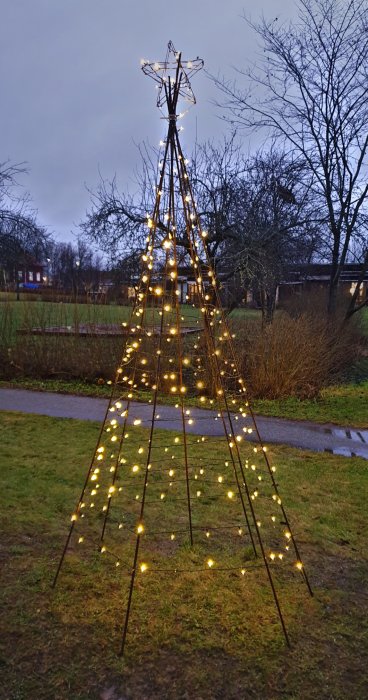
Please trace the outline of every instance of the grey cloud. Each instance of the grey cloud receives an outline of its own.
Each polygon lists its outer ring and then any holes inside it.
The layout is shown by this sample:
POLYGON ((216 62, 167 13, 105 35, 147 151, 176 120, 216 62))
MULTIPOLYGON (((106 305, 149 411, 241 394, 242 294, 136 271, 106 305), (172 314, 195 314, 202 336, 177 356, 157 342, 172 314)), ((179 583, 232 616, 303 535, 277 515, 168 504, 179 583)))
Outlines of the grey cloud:
MULTIPOLYGON (((163 125, 155 105, 154 85, 140 73, 140 58, 162 59, 169 39, 189 58, 200 55, 211 72, 230 74, 233 64, 243 66, 256 49, 254 38, 241 18, 243 12, 255 12, 254 4, 247 0, 188 0, 181 4, 164 0, 133 2, 116 0, 2 0, 0 36, 1 55, 0 72, 1 97, 0 160, 27 161, 31 173, 22 181, 32 196, 42 221, 64 239, 68 238, 75 222, 80 220, 88 206, 89 196, 85 189, 85 183, 92 186, 98 181, 98 166, 107 178, 117 172, 122 186, 131 180, 139 159, 134 143, 146 140, 156 144, 162 135, 163 125)), ((211 102, 215 89, 202 73, 193 80, 198 103, 184 122, 183 146, 189 152, 194 138, 196 120, 199 140, 220 136, 224 128, 211 102)), ((293 0, 261 0, 255 11, 271 15, 290 15, 294 9, 293 0)))

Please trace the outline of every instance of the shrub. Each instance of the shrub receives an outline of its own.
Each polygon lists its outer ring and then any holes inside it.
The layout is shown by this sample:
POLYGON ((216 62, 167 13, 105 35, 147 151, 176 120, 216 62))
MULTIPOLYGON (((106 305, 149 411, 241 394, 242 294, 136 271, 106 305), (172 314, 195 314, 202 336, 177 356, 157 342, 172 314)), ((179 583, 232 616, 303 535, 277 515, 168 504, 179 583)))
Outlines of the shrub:
POLYGON ((332 323, 318 315, 307 313, 292 317, 285 312, 277 314, 272 325, 262 327, 259 323, 251 320, 236 324, 237 346, 241 358, 242 370, 247 382, 249 391, 252 396, 266 398, 282 398, 288 396, 296 396, 302 398, 317 397, 322 387, 331 382, 349 365, 353 362, 359 352, 360 338, 356 325, 352 323, 342 326, 340 321, 332 323))
POLYGON ((10 378, 17 376, 24 376, 45 378, 54 377, 92 379, 102 376, 106 378, 113 376, 121 354, 122 338, 118 336, 106 337, 96 337, 93 332, 93 324, 98 321, 98 310, 95 306, 87 307, 82 317, 78 305, 50 304, 21 304, 4 302, 1 306, 0 321, 0 378, 10 378), (63 335, 34 335, 32 329, 43 329, 53 326, 69 326, 75 334, 69 336, 63 335), (90 333, 80 337, 78 330, 81 323, 90 328, 90 333), (19 334, 19 330, 23 330, 24 334, 19 334))

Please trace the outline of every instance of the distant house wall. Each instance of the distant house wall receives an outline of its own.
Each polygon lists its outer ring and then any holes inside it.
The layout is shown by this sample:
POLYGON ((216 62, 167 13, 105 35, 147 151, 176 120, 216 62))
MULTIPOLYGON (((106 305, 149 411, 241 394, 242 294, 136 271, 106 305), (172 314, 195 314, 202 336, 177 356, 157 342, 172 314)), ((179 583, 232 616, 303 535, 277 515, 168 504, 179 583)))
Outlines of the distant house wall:
POLYGON ((16 278, 15 282, 17 285, 32 284, 36 284, 41 286, 45 283, 44 276, 44 267, 40 264, 36 264, 22 265, 18 263, 16 266, 16 278))
POLYGON ((188 281, 186 277, 178 277, 179 302, 183 304, 187 302, 188 288, 188 281))
MULTIPOLYGON (((317 297, 321 300, 327 299, 330 280, 330 266, 325 264, 311 264, 290 269, 286 278, 279 285, 279 305, 284 306, 291 302, 301 298, 313 298, 317 297)), ((360 266, 353 264, 346 264, 342 271, 338 287, 340 297, 348 298, 352 296, 356 288, 361 271, 360 266)), ((367 297, 368 291, 368 272, 360 287, 358 302, 362 301, 367 297)))

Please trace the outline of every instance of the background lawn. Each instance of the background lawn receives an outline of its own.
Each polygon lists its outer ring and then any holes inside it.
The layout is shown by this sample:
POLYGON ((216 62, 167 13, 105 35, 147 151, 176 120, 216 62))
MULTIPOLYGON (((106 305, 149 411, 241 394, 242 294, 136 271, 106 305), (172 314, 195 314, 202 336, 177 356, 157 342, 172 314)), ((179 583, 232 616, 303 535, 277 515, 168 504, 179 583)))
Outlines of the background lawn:
MULTIPOLYGON (((83 323, 110 324, 118 324, 129 320, 132 309, 132 305, 103 305, 60 302, 24 301, 5 301, 0 304, 0 327, 7 324, 14 337, 18 329, 30 329, 34 327, 62 326, 69 325, 74 328, 83 323)), ((197 310, 191 306, 183 305, 183 314, 187 316, 189 325, 198 318, 197 310)))
MULTIPOLYGON (((118 324, 129 320, 132 309, 132 305, 105 304, 88 304, 61 302, 44 302, 36 300, 32 301, 21 300, 17 302, 11 299, 7 299, 0 296, 0 328, 14 341, 17 329, 30 329, 34 327, 62 326, 69 325, 76 328, 83 323, 110 324, 118 324)), ((188 325, 194 325, 200 315, 199 310, 190 305, 183 304, 180 308, 182 314, 185 318, 188 325)), ((261 318, 261 311, 249 309, 237 309, 230 315, 233 320, 248 318, 261 318)))
POLYGON ((334 423, 338 425, 353 426, 364 428, 368 428, 368 380, 357 383, 349 383, 323 388, 319 399, 307 399, 303 400, 291 397, 280 400, 266 400, 258 399, 254 401, 254 408, 257 413, 264 415, 301 420, 308 420, 323 423, 334 423))
MULTIPOLYGON (((208 575, 147 576, 137 582, 125 659, 117 658, 127 590, 127 577, 105 558, 73 546, 55 592, 50 587, 69 522, 98 433, 98 424, 5 413, 0 415, 1 454, 0 489, 2 520, 0 552, 1 560, 2 634, 0 640, 0 697, 9 700, 94 700, 188 698, 199 700, 253 698, 265 699, 365 700, 368 681, 368 602, 367 529, 368 463, 357 458, 352 459, 279 448, 269 450, 273 463, 278 465, 278 483, 301 546, 316 597, 310 599, 298 578, 279 580, 279 591, 293 648, 285 646, 261 568, 250 569, 244 578, 233 571, 208 575)), ((184 545, 177 549, 182 560, 195 555, 184 545)), ((220 520, 226 516, 220 509, 216 514, 220 520)), ((209 454, 215 449, 209 440, 209 454)))

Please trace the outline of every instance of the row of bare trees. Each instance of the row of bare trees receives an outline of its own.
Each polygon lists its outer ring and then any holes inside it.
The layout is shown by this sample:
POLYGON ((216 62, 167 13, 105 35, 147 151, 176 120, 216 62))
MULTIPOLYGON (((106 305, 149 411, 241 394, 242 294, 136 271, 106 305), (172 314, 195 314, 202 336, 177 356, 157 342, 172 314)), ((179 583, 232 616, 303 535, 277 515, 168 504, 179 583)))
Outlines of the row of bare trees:
POLYGON ((19 196, 17 188, 17 177, 24 173, 25 169, 23 164, 15 164, 5 161, 0 164, 0 270, 2 277, 1 283, 5 284, 9 281, 16 282, 17 278, 16 270, 18 266, 25 266, 32 260, 41 260, 45 257, 50 238, 44 227, 37 222, 36 214, 33 210, 28 195, 19 196))
POLYGON ((60 243, 52 242, 48 250, 48 269, 53 288, 58 291, 71 293, 75 296, 81 295, 85 295, 98 290, 102 281, 103 262, 101 256, 94 252, 88 244, 80 239, 77 239, 75 243, 60 243))
POLYGON ((26 172, 24 164, 13 164, 8 161, 0 164, 0 286, 5 287, 15 287, 19 291, 18 270, 30 266, 35 263, 43 263, 48 283, 59 290, 75 293, 85 293, 98 286, 103 265, 101 257, 97 255, 85 241, 77 239, 75 243, 62 243, 56 242, 46 228, 40 225, 28 195, 19 195, 18 177, 26 172))

